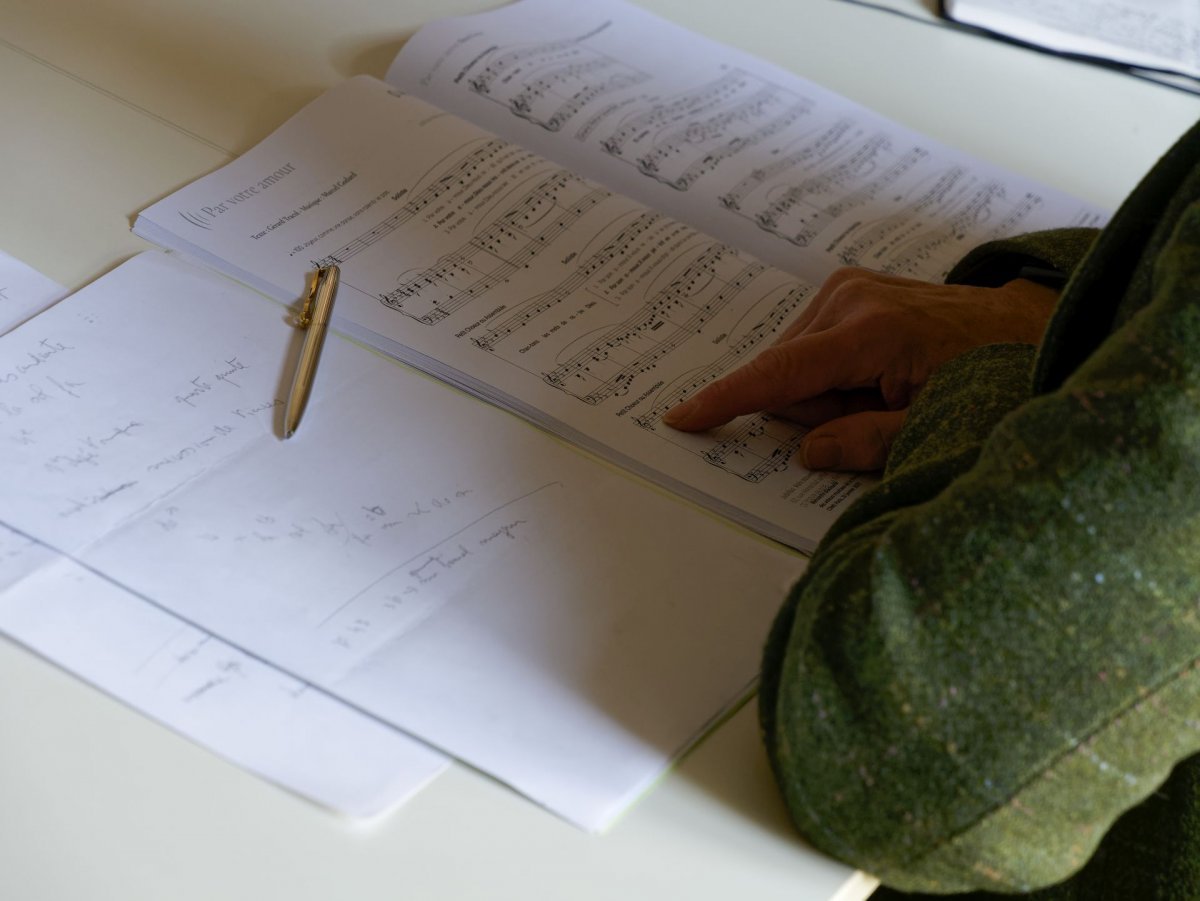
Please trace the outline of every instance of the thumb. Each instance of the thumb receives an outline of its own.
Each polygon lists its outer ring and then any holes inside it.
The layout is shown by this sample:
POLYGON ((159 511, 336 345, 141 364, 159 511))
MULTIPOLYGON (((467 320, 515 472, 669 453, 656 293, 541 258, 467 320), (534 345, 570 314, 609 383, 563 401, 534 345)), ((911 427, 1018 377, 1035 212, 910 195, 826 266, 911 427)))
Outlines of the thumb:
POLYGON ((806 468, 815 470, 866 471, 883 470, 889 451, 907 416, 907 409, 895 411, 875 411, 859 413, 830 421, 810 431, 799 448, 800 460, 806 468))

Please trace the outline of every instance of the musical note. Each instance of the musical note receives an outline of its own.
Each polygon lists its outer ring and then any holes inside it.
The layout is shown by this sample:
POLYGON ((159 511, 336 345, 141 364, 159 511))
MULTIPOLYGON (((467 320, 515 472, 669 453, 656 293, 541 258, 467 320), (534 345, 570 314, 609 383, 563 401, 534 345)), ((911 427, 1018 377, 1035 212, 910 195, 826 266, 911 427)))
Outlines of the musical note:
POLYGON ((379 300, 386 306, 427 325, 431 325, 447 317, 502 283, 543 253, 581 217, 612 194, 564 170, 556 170, 488 224, 483 230, 457 249, 439 258, 436 263, 404 281, 396 288, 381 295, 379 300))
POLYGON ((559 131, 594 100, 607 94, 637 85, 649 79, 649 75, 612 57, 584 46, 581 39, 572 38, 523 47, 500 54, 467 83, 470 90, 507 108, 511 113, 549 131, 559 131))
POLYGON ((689 372, 656 395, 650 408, 633 419, 642 428, 653 430, 665 412, 683 401, 711 381, 728 372, 771 335, 779 330, 800 308, 811 294, 811 289, 798 283, 790 289, 763 318, 758 321, 741 337, 728 343, 723 353, 713 358, 700 368, 689 372))
POLYGON ((803 438, 805 431, 766 414, 758 414, 744 419, 726 436, 704 453, 706 461, 750 482, 761 482, 773 473, 785 470, 803 438))
POLYGON ((690 230, 669 221, 658 213, 643 213, 637 217, 602 248, 578 266, 572 274, 552 289, 515 306, 505 317, 499 318, 493 326, 473 339, 476 346, 493 351, 498 344, 521 331, 537 318, 572 296, 614 263, 628 257, 632 258, 632 252, 642 240, 653 239, 653 229, 665 227, 667 231, 676 235, 685 234, 689 237, 693 234, 690 230))
POLYGON ((626 391, 634 378, 653 367, 700 331, 709 320, 734 300, 767 267, 757 263, 748 263, 729 247, 715 243, 709 245, 667 285, 623 321, 609 328, 554 369, 543 374, 543 381, 592 405, 626 391))
POLYGON ((314 267, 343 264, 362 251, 391 234, 451 192, 468 187, 482 172, 497 169, 503 174, 518 175, 532 166, 538 161, 528 153, 498 140, 490 140, 471 152, 462 160, 439 175, 433 182, 416 194, 397 211, 345 244, 313 262, 314 267))

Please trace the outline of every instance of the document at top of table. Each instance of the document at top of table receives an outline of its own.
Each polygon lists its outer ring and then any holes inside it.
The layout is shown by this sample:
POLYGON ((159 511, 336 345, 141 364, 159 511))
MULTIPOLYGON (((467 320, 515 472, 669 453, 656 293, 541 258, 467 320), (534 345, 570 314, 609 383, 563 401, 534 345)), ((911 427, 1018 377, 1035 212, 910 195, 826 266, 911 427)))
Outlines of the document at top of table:
POLYGON ((819 281, 836 266, 853 263, 904 275, 937 278, 969 247, 992 237, 1043 226, 1099 223, 1101 214, 1081 203, 955 153, 802 80, 681 30, 621 2, 581 4, 529 0, 495 12, 429 25, 399 55, 386 83, 360 76, 320 97, 241 158, 142 212, 134 228, 159 243, 187 251, 280 299, 295 298, 311 266, 336 260, 343 270, 334 326, 555 431, 777 540, 809 550, 869 478, 804 471, 794 459, 803 431, 769 414, 748 415, 702 436, 678 433, 661 424, 664 411, 763 348, 805 304, 819 281))
POLYGON ((296 343, 285 309, 214 273, 155 252, 127 263, 0 339, 0 436, 10 477, 0 484, 0 522, 67 558, 38 568, 0 593, 0 609, 12 623, 62 584, 61 567, 82 568, 157 606, 194 628, 145 662, 165 677, 204 630, 234 649, 459 757, 586 828, 601 829, 655 779, 681 750, 751 689, 769 621, 802 560, 587 457, 517 420, 340 337, 329 338, 302 429, 286 443, 277 436, 296 343))
POLYGON ((1056 51, 1115 61, 1132 67, 1178 73, 1200 80, 1200 13, 1194 0, 944 0, 945 14, 953 20, 1056 51))

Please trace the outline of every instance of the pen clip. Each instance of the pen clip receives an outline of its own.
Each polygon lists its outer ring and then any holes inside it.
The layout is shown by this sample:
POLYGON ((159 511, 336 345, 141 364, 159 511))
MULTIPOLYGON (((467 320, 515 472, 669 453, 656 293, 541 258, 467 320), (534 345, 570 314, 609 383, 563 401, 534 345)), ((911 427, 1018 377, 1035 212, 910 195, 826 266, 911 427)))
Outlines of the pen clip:
POLYGON ((303 307, 295 319, 295 326, 300 329, 307 329, 312 321, 312 313, 318 288, 329 273, 329 267, 319 267, 315 274, 305 299, 303 307))

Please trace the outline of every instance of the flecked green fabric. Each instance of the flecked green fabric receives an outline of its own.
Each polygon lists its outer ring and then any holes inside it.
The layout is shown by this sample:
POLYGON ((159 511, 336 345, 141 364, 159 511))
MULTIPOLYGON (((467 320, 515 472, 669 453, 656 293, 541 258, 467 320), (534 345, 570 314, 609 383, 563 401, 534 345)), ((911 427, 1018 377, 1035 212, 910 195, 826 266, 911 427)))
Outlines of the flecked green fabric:
POLYGON ((893 450, 883 481, 844 514, 824 540, 777 618, 765 650, 759 710, 772 766, 796 825, 814 845, 877 876, 897 890, 932 893, 1030 892, 1038 899, 1200 899, 1200 606, 1200 129, 1194 129, 1163 159, 1099 236, 1075 230, 991 244, 968 256, 951 278, 989 285, 1033 261, 1068 269, 1082 252, 1040 349, 1006 345, 978 349, 945 366, 920 395, 893 450))

